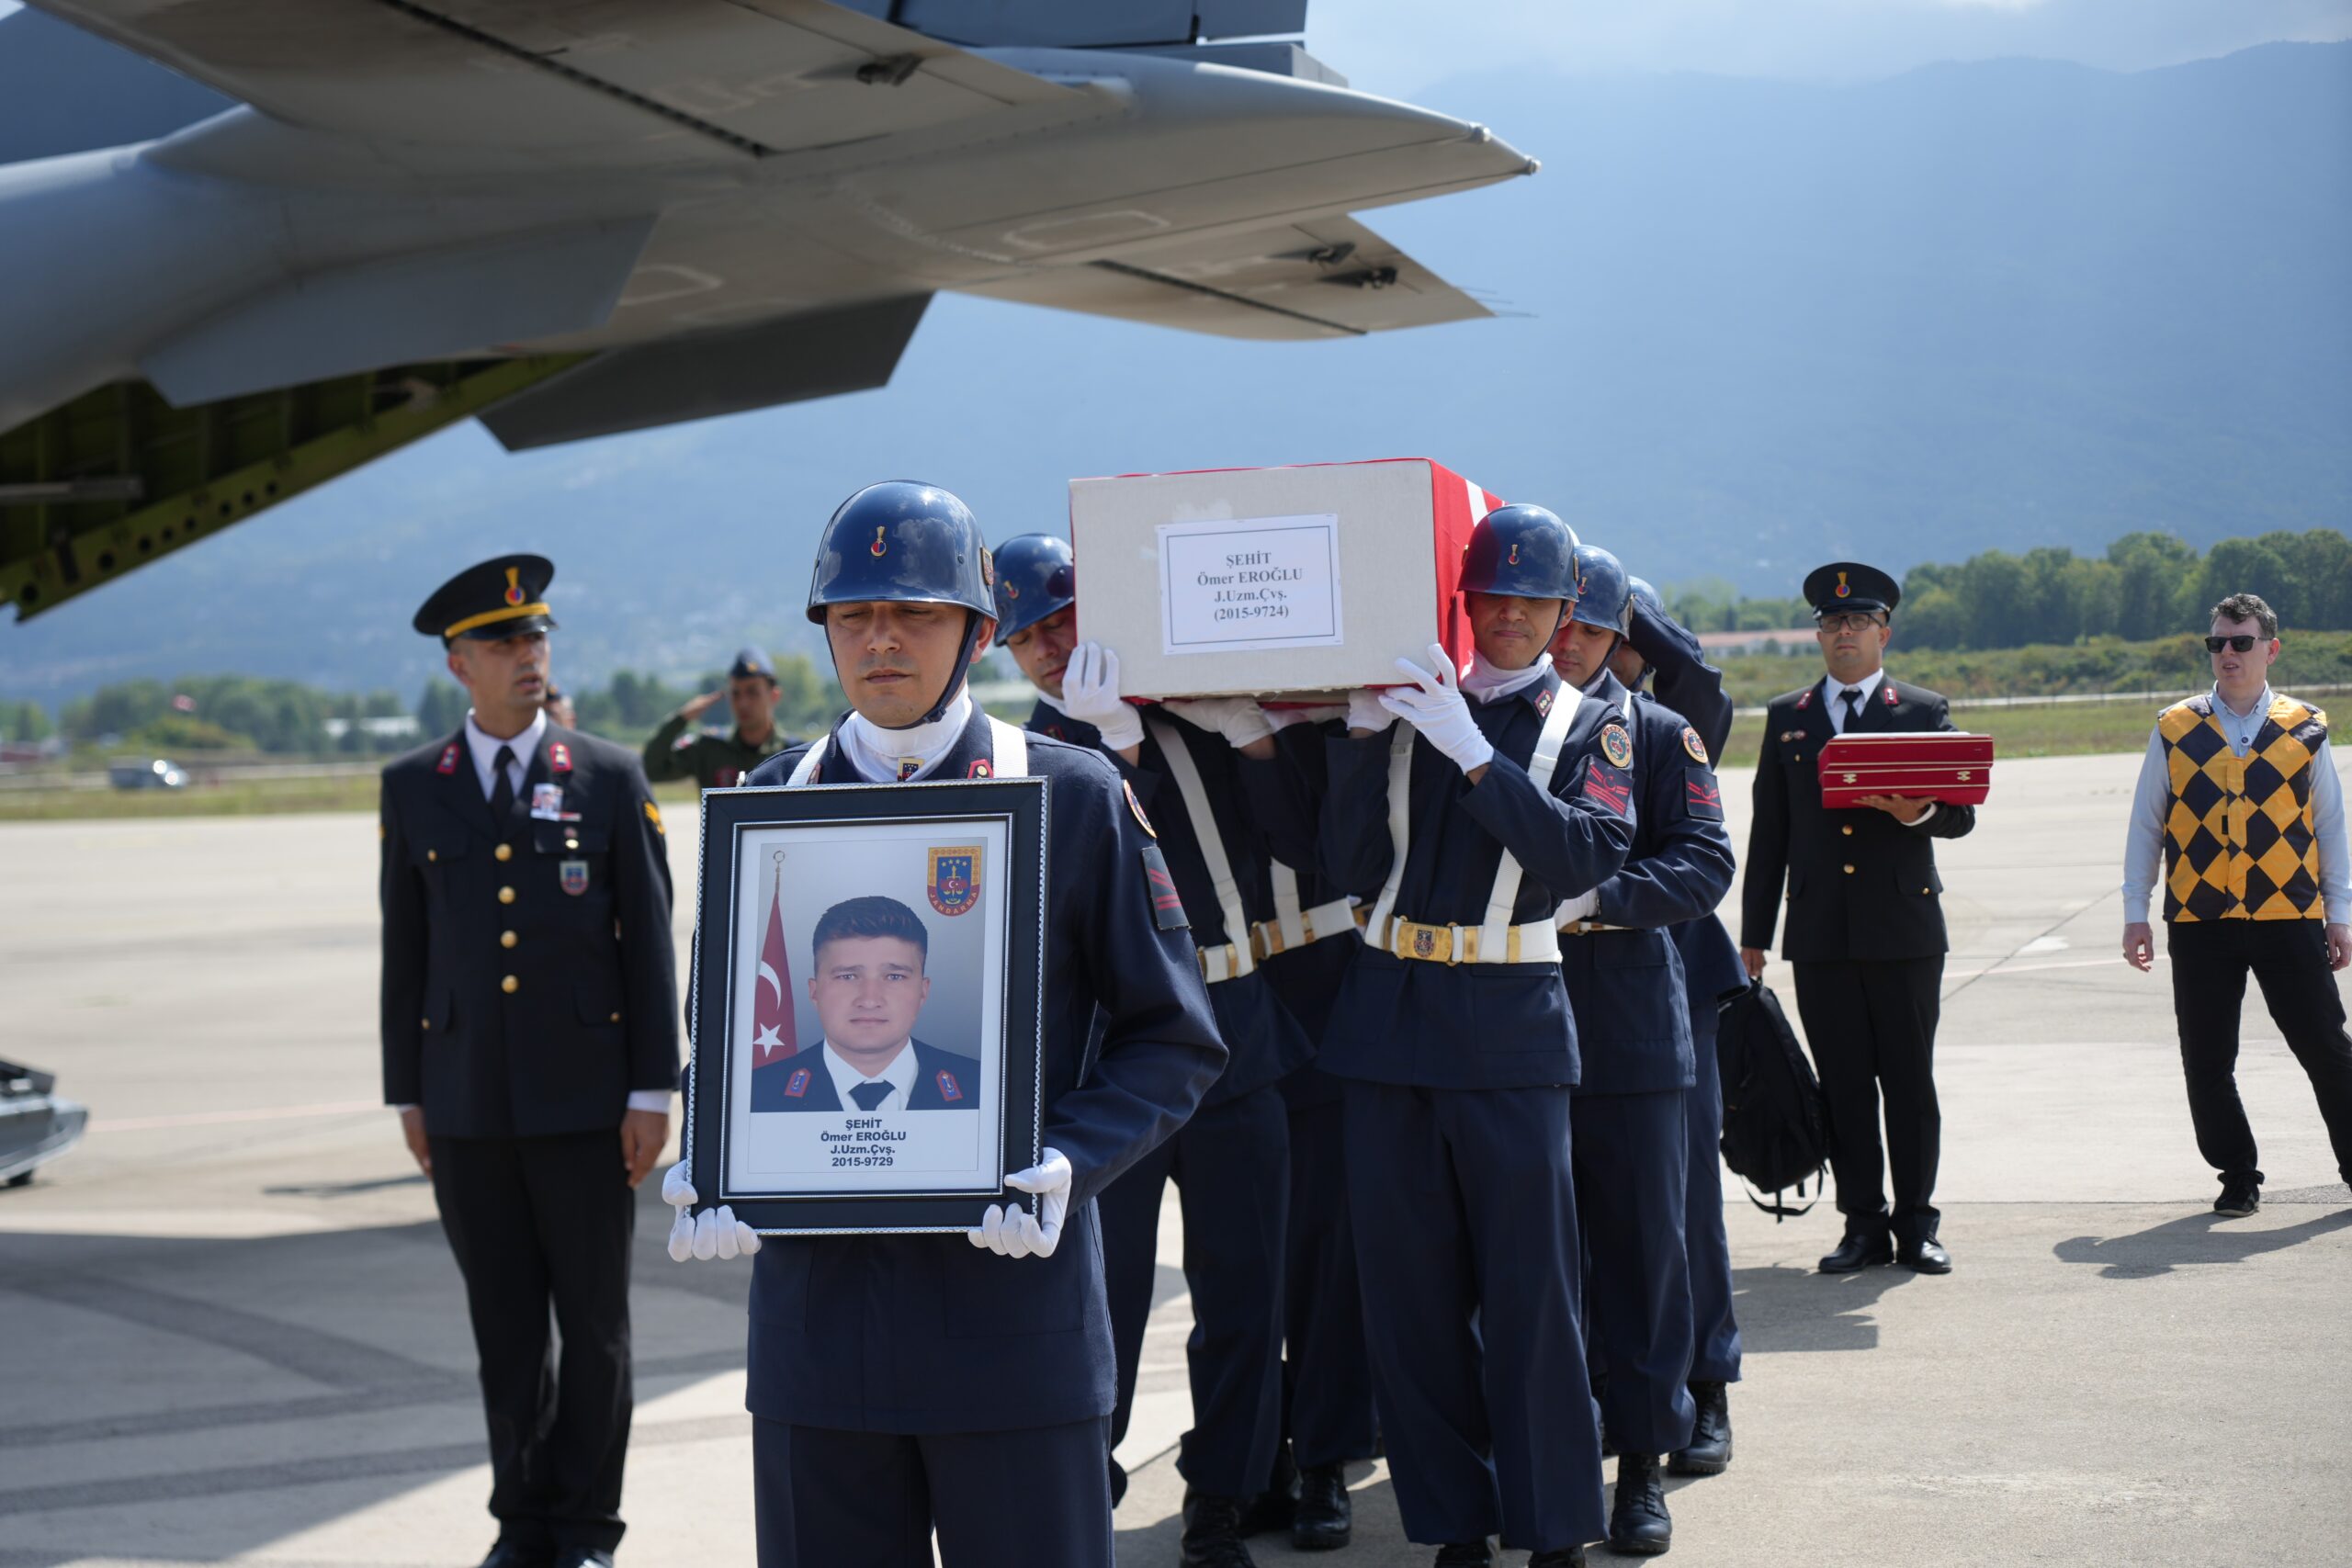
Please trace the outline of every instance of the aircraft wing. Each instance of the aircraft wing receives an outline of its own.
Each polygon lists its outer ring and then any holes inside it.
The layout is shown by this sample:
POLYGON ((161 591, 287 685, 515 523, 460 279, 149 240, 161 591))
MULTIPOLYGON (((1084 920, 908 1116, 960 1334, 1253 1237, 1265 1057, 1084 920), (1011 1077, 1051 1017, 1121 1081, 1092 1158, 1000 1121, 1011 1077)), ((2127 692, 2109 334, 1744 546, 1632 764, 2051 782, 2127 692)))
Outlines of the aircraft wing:
POLYGON ((639 166, 763 157, 934 127, 1016 106, 1079 99, 1076 91, 823 0, 379 0, 367 4, 326 4, 317 0, 33 0, 40 7, 296 126, 399 147, 491 150, 536 165, 639 166))
POLYGON ((1329 339, 1487 316, 1492 312, 1351 217, 1296 221, 1173 244, 1167 248, 1072 266, 1043 269, 1003 281, 965 288, 963 292, 1226 336, 1272 340, 1329 339))

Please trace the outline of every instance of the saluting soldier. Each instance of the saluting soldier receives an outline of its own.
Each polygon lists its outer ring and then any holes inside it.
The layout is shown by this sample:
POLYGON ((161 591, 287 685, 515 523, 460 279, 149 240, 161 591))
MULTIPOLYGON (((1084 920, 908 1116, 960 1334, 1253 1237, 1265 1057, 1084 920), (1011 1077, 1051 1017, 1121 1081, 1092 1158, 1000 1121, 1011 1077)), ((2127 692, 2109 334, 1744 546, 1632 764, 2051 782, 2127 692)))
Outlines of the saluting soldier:
MULTIPOLYGON (((1122 699, 1116 654, 1096 643, 1075 641, 1075 580, 1070 547, 1050 535, 1021 535, 997 551, 998 633, 1039 695, 1028 729, 1106 754, 1150 815, 1185 911, 1228 1062, 1188 1123, 1102 1192, 1100 1207, 1120 1394, 1110 1435, 1114 1447, 1125 1435, 1152 1298, 1162 1194, 1175 1181, 1184 1218, 1184 1271, 1196 1324, 1187 1349, 1194 1416, 1176 1463, 1186 1483, 1180 1551, 1183 1568, 1249 1568, 1253 1560, 1240 1539, 1244 1508, 1271 1472, 1281 1434, 1284 1221, 1290 1179, 1287 1114, 1276 1084, 1312 1055, 1312 1046, 1256 966, 1264 928, 1275 916, 1264 829, 1271 818, 1246 800, 1243 770, 1257 770, 1259 800, 1278 796, 1273 727, 1252 699, 1170 700, 1147 716, 1122 699)), ((1112 1462, 1114 1499, 1125 1493, 1125 1472, 1112 1462)))
POLYGON ((1965 836, 1975 824, 1974 807, 1897 795, 1864 796, 1858 809, 1824 807, 1816 771, 1822 747, 1835 735, 1952 731, 1944 696, 1887 677, 1882 664, 1900 590, 1888 574, 1858 562, 1831 562, 1804 580, 1827 672, 1823 680, 1770 704, 1758 771, 1743 896, 1742 957, 1751 977, 1761 977, 1785 889, 1788 909, 1783 953, 1794 968, 1799 1009, 1827 1103, 1831 1166, 1846 1234, 1819 1268, 1836 1273, 1895 1260, 1924 1273, 1950 1272, 1932 1200, 1939 1152, 1940 1115, 1931 1070, 1947 936, 1932 840, 1965 836), (1890 1163, 1894 1207, 1887 1209, 1886 1177, 1890 1163), (1886 1143, 1878 1134, 1883 1094, 1886 1143))
POLYGON ((635 754, 551 722, 542 710, 549 672, 548 560, 524 554, 484 562, 451 578, 417 612, 414 628, 443 642, 447 668, 472 699, 461 729, 387 764, 381 792, 382 1040, 384 1087, 413 1156, 430 1178, 443 1225, 465 1280, 488 1419, 498 1537, 485 1568, 608 1566, 624 1528, 618 1510, 632 1406, 628 1291, 632 1196, 664 1145, 678 1061, 670 880, 661 818, 635 754), (550 1353, 550 1309, 563 1342, 560 1360, 550 1353))
POLYGON ((698 694, 664 720, 644 745, 643 759, 648 777, 656 782, 694 777, 701 789, 734 787, 763 761, 784 750, 791 741, 775 725, 774 711, 781 691, 771 661, 763 650, 748 645, 738 651, 727 673, 725 689, 698 694), (687 730, 691 723, 723 699, 729 704, 736 724, 731 734, 687 730))
POLYGON ((967 674, 995 629, 990 559, 977 521, 956 496, 929 485, 891 481, 860 490, 837 511, 821 536, 808 601, 853 710, 825 739, 770 760, 748 782, 758 786, 1044 775, 1049 784, 1041 1164, 1006 1179, 1038 1199, 1038 1212, 992 1204, 968 1239, 936 1235, 752 1238, 724 1208, 687 1217, 697 1198, 680 1165, 665 1179, 664 1195, 679 1207, 673 1257, 755 1253, 748 1380, 762 1568, 930 1568, 934 1528, 941 1561, 958 1568, 1112 1568, 1112 1506, 1105 1458, 1116 1383, 1096 1199, 1185 1122, 1227 1061, 1184 911, 1154 892, 1167 867, 1149 817, 1104 756, 990 719, 969 698, 967 674))
POLYGON ((1492 1562, 1491 1536, 1545 1568, 1584 1562, 1583 1545, 1605 1535, 1600 1461, 1585 1357, 1569 1100, 1579 1073, 1577 1038, 1561 973, 1556 909, 1616 873, 1632 844, 1634 810, 1623 715, 1564 688, 1546 650, 1573 595, 1573 533, 1547 510, 1501 507, 1474 525, 1459 578, 1476 651, 1466 671, 1434 646, 1429 671, 1398 660, 1407 685, 1351 694, 1348 737, 1330 740, 1321 858, 1334 883, 1374 900, 1363 950, 1346 972, 1323 1043, 1323 1066, 1345 1080, 1345 1157, 1377 1405, 1406 1534, 1436 1544, 1443 1568, 1478 1568, 1492 1562))
POLYGON ((1602 732, 1610 761, 1630 763, 1637 818, 1632 849, 1616 874, 1561 908, 1562 966, 1576 1021, 1582 1073, 1572 1101, 1577 1212, 1587 1251, 1586 1307, 1602 1420, 1620 1454, 1608 1543, 1617 1552, 1655 1555, 1669 1549, 1672 1534, 1661 1465, 1691 1439, 1695 1410, 1688 1382, 1695 1348, 1685 1224, 1690 1158, 1687 1099, 1697 1084, 1682 964, 1672 928, 1710 915, 1731 886, 1735 866, 1716 781, 1697 729, 1656 701, 1638 701, 1612 674, 1610 660, 1632 623, 1631 584, 1617 557, 1586 544, 1574 552, 1576 601, 1551 647, 1555 670, 1583 698, 1622 714, 1624 725, 1602 732))
MULTIPOLYGON (((1723 1008, 1749 983, 1736 944, 1715 911, 1669 927, 1680 962, 1692 1044, 1694 1084, 1687 1095, 1689 1159, 1684 1223, 1694 1327, 1694 1353, 1688 1380, 1695 1412, 1690 1439, 1669 1455, 1668 1470, 1678 1474, 1717 1474, 1728 1468, 1733 1448, 1727 1385, 1741 1379, 1742 1346, 1736 1316, 1722 1186, 1721 1142, 1724 1111, 1716 1042, 1723 1008)), ((1703 760, 1711 769, 1719 762, 1733 723, 1733 705, 1723 690, 1723 671, 1706 661, 1698 639, 1667 613, 1654 588, 1638 577, 1632 579, 1631 629, 1611 656, 1611 671, 1638 701, 1684 716, 1702 741, 1703 760), (1653 673, 1661 691, 1676 693, 1671 701, 1645 688, 1653 673)))

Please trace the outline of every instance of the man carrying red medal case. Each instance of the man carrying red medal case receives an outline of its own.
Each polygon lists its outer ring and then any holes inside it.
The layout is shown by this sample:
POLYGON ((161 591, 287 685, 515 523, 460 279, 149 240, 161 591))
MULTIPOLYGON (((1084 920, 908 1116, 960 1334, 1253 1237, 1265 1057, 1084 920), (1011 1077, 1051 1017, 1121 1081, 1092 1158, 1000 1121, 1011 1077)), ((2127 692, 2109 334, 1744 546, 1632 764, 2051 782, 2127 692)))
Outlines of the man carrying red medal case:
POLYGON ((1824 680, 1770 704, 1759 760, 1743 893, 1742 956, 1750 977, 1761 977, 1786 886, 1787 918, 1783 953, 1794 968, 1799 1009, 1828 1105, 1830 1159, 1846 1234, 1820 1269, 1839 1273, 1893 1260, 1928 1274, 1950 1271, 1932 1199, 1939 1149, 1940 1117, 1931 1070, 1946 936, 1932 840, 1962 837, 1974 828, 1974 807, 1911 795, 1862 795, 1849 810, 1826 807, 1818 771, 1821 751, 1836 736, 1953 731, 1943 695, 1888 678, 1882 665, 1901 590, 1888 574, 1857 562, 1836 562, 1815 570, 1804 582, 1827 671, 1824 680), (1890 1213, 1883 1182, 1890 1166, 1894 1203, 1890 1213), (1878 1136, 1883 1098, 1887 1137, 1878 1136))

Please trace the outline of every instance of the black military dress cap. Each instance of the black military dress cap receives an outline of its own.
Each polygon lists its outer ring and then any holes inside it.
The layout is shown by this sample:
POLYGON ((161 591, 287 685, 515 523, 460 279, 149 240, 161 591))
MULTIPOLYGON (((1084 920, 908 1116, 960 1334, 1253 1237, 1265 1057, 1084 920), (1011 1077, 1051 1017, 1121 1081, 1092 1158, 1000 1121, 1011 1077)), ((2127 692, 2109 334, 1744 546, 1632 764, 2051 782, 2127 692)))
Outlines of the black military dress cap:
POLYGON ((1804 580, 1803 593, 1817 619, 1826 615, 1854 612, 1892 614, 1902 595, 1895 579, 1874 568, 1852 561, 1832 562, 1815 570, 1804 580))
POLYGON ((757 647, 748 645, 739 649, 728 671, 729 680, 756 677, 765 678, 773 682, 776 680, 774 665, 764 651, 757 647))
POLYGON ((459 637, 496 640, 527 632, 550 630, 557 626, 544 594, 556 569, 548 559, 536 555, 510 555, 480 563, 457 574, 435 590, 415 615, 413 624, 416 632, 450 641, 459 637))

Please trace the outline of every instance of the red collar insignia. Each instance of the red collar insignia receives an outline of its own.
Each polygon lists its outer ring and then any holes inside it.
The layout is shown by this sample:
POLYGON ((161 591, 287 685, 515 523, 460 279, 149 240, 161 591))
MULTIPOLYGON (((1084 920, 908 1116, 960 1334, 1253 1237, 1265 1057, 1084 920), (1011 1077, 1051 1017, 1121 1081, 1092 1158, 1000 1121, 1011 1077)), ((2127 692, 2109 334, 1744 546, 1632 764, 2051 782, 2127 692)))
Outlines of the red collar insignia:
POLYGON ((967 770, 967 778, 981 779, 993 777, 992 761, 987 758, 980 758, 973 761, 967 770))
POLYGON ((1808 687, 1801 694, 1795 705, 1799 712, 1808 708, 1815 692, 1815 688, 1808 687))
POLYGON ((1897 703, 1897 695, 1891 681, 1883 681, 1881 685, 1882 700, 1884 705, 1890 707, 1895 706, 1897 703))
POLYGON ((551 772, 558 773, 567 773, 572 770, 572 762, 567 743, 554 742, 548 746, 549 765, 551 772))
POLYGON ((436 772, 442 775, 452 775, 456 771, 460 749, 458 743, 453 741, 446 746, 436 764, 436 772))

